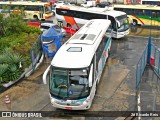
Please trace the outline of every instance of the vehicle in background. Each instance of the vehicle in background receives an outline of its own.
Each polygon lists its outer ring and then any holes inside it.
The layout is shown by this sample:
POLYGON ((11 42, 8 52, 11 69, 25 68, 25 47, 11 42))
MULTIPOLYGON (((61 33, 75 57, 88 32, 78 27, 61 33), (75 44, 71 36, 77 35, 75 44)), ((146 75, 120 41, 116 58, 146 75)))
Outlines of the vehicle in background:
POLYGON ((156 5, 160 6, 160 0, 141 0, 141 4, 156 5))
POLYGON ((105 8, 107 6, 111 6, 111 4, 112 3, 108 2, 102 1, 104 2, 97 3, 96 6, 97 7, 105 8))
POLYGON ((112 37, 115 38, 120 38, 124 37, 124 36, 129 34, 129 25, 127 15, 125 12, 112 10, 108 10, 108 8, 107 7, 103 8, 93 7, 85 8, 80 6, 70 5, 61 5, 57 4, 55 7, 55 15, 59 25, 62 26, 67 26, 71 27, 75 29, 78 29, 85 24, 88 20, 95 19, 106 19, 111 20, 113 32, 112 37))
POLYGON ((57 25, 58 24, 48 23, 41 23, 40 27, 41 31, 43 31, 47 30, 51 27, 55 28, 53 29, 57 31, 57 33, 58 33, 62 32, 63 36, 66 36, 66 31, 62 28, 57 25))
POLYGON ((15 14, 20 14, 24 15, 24 18, 29 19, 44 20, 45 20, 53 16, 53 14, 51 10, 51 4, 47 2, 39 2, 23 1, 18 1, 14 2, 10 1, 5 1, 7 2, 0 2, 0 12, 2 13, 6 13, 4 14, 8 15, 12 13, 15 14), (7 12, 7 13, 5 12, 6 10, 7 12))
POLYGON ((134 25, 143 25, 156 26, 160 26, 160 6, 143 5, 114 5, 114 10, 122 11, 126 12, 130 23, 132 23, 134 25))
POLYGON ((53 59, 50 66, 47 68, 43 75, 43 80, 44 84, 46 84, 47 78, 49 78, 49 90, 51 103, 53 107, 64 109, 73 110, 85 110, 90 108, 95 95, 97 90, 97 86, 99 82, 105 66, 105 64, 108 58, 111 46, 111 33, 112 31, 111 26, 111 22, 110 20, 100 19, 96 19, 94 20, 90 20, 65 43, 61 47, 56 54, 53 59), (47 76, 48 72, 50 77, 48 77, 47 76))
POLYGON ((96 1, 87 1, 82 4, 80 5, 83 7, 91 7, 96 6, 96 1))
POLYGON ((70 4, 73 4, 80 5, 86 2, 86 0, 70 0, 70 4))

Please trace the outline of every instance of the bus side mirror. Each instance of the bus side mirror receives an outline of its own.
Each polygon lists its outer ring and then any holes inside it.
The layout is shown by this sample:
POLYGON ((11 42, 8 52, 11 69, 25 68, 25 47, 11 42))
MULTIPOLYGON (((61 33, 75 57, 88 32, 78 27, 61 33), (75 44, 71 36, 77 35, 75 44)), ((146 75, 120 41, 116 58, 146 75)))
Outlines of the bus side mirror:
POLYGON ((117 21, 118 29, 120 27, 120 23, 121 22, 117 21))
POLYGON ((50 65, 46 70, 43 75, 43 83, 46 84, 47 84, 47 76, 50 69, 50 65))
POLYGON ((92 76, 93 72, 93 65, 92 63, 89 75, 89 87, 93 86, 92 85, 92 78, 93 74, 92 76))

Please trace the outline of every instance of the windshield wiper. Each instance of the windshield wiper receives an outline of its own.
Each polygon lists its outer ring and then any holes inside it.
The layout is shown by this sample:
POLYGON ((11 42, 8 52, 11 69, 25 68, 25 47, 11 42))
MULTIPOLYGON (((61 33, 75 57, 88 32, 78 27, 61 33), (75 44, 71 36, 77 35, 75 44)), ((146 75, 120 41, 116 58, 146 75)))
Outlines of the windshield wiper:
MULTIPOLYGON (((58 93, 58 97, 61 92, 61 88, 62 90, 61 86, 59 89, 60 89, 58 93)), ((65 83, 64 82, 64 79, 63 82, 61 84, 65 83)))

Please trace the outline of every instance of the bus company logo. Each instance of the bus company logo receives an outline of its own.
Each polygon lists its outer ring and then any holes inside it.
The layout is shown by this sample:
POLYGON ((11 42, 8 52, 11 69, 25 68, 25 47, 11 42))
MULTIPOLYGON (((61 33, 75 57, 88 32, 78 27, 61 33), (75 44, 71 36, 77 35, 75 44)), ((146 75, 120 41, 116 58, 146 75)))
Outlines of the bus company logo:
POLYGON ((11 112, 2 112, 2 117, 12 117, 11 114, 11 112))

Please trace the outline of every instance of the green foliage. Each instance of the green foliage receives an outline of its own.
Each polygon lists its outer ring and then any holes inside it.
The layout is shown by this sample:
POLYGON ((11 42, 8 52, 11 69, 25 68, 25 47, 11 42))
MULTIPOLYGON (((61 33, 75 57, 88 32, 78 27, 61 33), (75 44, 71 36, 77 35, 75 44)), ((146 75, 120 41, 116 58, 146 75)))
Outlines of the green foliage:
POLYGON ((41 32, 39 28, 35 27, 29 26, 24 22, 23 22, 22 18, 23 20, 23 16, 18 14, 13 14, 8 17, 6 18, 1 17, 4 19, 2 20, 5 28, 6 34, 6 36, 16 34, 20 34, 24 32, 25 33, 29 33, 27 34, 32 33, 38 33, 40 34, 41 32))
POLYGON ((23 64, 21 69, 19 65, 24 63, 24 58, 23 60, 22 56, 17 53, 16 53, 9 48, 5 48, 3 51, 3 53, 4 54, 0 55, 0 69, 1 67, 0 72, 0 83, 8 82, 9 81, 16 80, 20 75, 22 71, 22 69, 24 69, 23 64))
POLYGON ((25 22, 22 21, 22 16, 18 14, 13 14, 8 17, 4 18, 2 14, 0 14, 0 21, 2 21, 4 26, 5 31, 5 35, 2 37, 0 37, 0 83, 4 83, 10 81, 15 80, 19 77, 26 67, 28 67, 31 63, 30 54, 30 50, 32 47, 35 41, 41 32, 39 28, 35 27, 28 26, 25 22))
POLYGON ((0 64, 6 63, 5 62, 6 59, 4 55, 0 55, 0 64))
POLYGON ((17 68, 16 64, 13 64, 9 66, 9 79, 11 80, 15 80, 19 78, 17 77, 19 77, 21 73, 19 69, 17 68))
POLYGON ((8 64, 0 64, 0 69, 1 67, 0 72, 0 83, 2 83, 8 81, 7 77, 6 74, 7 76, 8 64))

